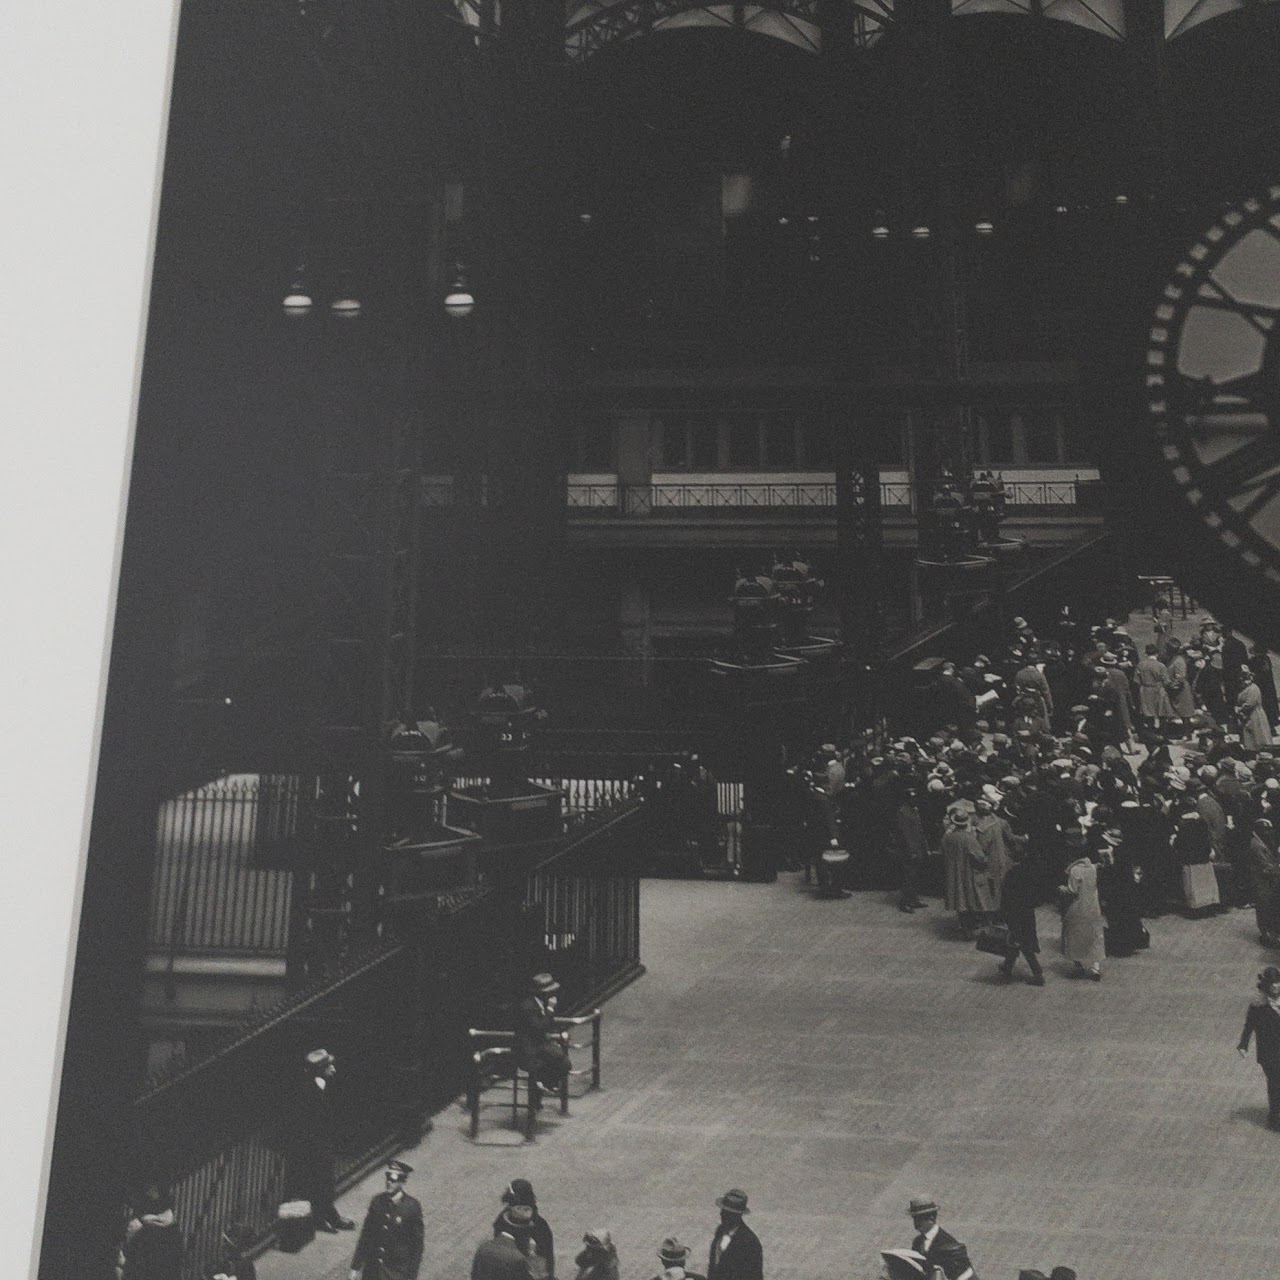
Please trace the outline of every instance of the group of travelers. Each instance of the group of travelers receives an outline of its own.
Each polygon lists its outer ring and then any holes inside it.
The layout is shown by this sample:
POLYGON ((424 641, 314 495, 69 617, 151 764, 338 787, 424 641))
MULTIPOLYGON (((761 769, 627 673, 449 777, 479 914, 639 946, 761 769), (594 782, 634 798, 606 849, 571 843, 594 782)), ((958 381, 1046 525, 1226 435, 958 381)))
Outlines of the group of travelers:
POLYGON ((1006 651, 939 665, 928 699, 936 720, 920 737, 866 734, 842 750, 828 741, 794 774, 798 801, 792 810, 803 858, 825 891, 838 894, 856 877, 897 882, 899 910, 910 914, 926 905, 920 894, 931 887, 958 918, 960 936, 996 953, 1007 976, 1022 957, 1036 986, 1044 984, 1035 908, 1049 902, 1062 908, 1062 950, 1079 975, 1100 981, 1105 956, 1132 956, 1150 942, 1143 920, 1177 909, 1193 915, 1252 905, 1261 942, 1280 946, 1280 754, 1271 748, 1276 696, 1268 655, 1257 649, 1251 658, 1229 628, 1207 620, 1184 646, 1167 608, 1155 617, 1156 641, 1142 658, 1127 631, 1112 618, 1085 629, 1064 608, 1045 643, 1024 618, 1015 618, 1006 651))

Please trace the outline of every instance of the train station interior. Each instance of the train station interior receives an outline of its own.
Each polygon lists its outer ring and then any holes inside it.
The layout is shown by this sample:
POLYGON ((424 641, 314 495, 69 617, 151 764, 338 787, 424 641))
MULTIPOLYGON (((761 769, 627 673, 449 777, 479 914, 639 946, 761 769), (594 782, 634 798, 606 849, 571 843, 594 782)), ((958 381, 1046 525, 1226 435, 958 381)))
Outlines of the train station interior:
POLYGON ((746 1191, 770 1278, 876 1274, 913 1241, 908 1202, 932 1196, 983 1280, 1065 1265, 1090 1280, 1266 1273, 1278 1143, 1257 1064, 1236 1056, 1240 1024, 1280 946, 1280 859, 1269 813, 1280 779, 1274 650, 1280 649, 1280 6, 1265 0, 442 0, 182 0, 128 503, 39 1278, 106 1280, 124 1246, 123 1280, 227 1277, 229 1238, 266 1280, 347 1278, 355 1238, 324 1219, 300 1242, 281 1205, 304 1202, 295 1101, 318 1049, 337 1059, 323 1159, 341 1218, 360 1223, 390 1157, 408 1162, 426 1233, 419 1271, 364 1280, 445 1280, 464 1272, 514 1177, 532 1181, 567 1270, 583 1231, 609 1228, 623 1280, 649 1280, 664 1237, 679 1236, 701 1274, 726 1187, 746 1191), (535 1081, 510 1030, 537 974, 552 975, 570 1049, 563 1099, 535 1081), (129 1233, 146 1187, 167 1198, 182 1257, 172 1273, 129 1272, 129 1233), (1044 984, 1028 983, 987 836, 994 822, 1010 864, 1027 865, 1044 984), (954 867, 972 817, 983 852, 976 899, 954 867), (1078 906, 1097 906, 1097 955, 1077 943, 1078 906), (1014 977, 973 944, 1001 929, 1014 977), (1182 819, 1207 800, 1204 858, 1182 819), (919 802, 919 849, 895 824, 919 802))

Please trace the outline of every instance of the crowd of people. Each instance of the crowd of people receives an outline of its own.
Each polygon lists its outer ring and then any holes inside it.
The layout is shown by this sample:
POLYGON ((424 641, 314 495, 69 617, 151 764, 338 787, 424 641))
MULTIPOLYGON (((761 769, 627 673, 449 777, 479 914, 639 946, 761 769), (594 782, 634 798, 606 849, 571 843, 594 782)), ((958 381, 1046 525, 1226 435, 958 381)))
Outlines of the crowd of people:
MULTIPOLYGON (((1280 759, 1272 729, 1280 717, 1269 656, 1213 621, 1177 624, 1166 608, 1154 616, 1154 640, 1140 648, 1114 618, 1084 627, 1065 608, 1041 636, 1025 618, 1014 618, 1007 644, 995 654, 939 663, 927 700, 935 721, 912 736, 866 733, 843 748, 823 742, 805 765, 792 768, 787 841, 827 894, 841 895, 856 877, 892 880, 899 911, 913 915, 938 891, 961 936, 992 954, 1006 979, 1024 962, 1031 985, 1046 984, 1036 910, 1049 902, 1060 908, 1061 948, 1077 976, 1101 982, 1105 958, 1132 956, 1151 942, 1144 921, 1173 910, 1192 916, 1252 906, 1262 944, 1280 947, 1280 759)), ((357 1230, 336 1208, 331 1090, 337 1062, 326 1048, 305 1053, 304 1087, 288 1166, 312 1233, 357 1230)), ((413 1168, 393 1159, 354 1239, 350 1280, 417 1280, 424 1249, 423 1209, 406 1188, 413 1168)), ((555 1280, 554 1238, 527 1180, 510 1182, 492 1230, 475 1251, 471 1280, 555 1280)), ((692 1250, 672 1234, 657 1245, 653 1280, 763 1280, 761 1241, 747 1225, 747 1195, 735 1187, 716 1200, 720 1212, 703 1271, 693 1270, 692 1250)), ((119 1257, 119 1280, 179 1280, 184 1246, 170 1195, 152 1184, 139 1195, 119 1257)), ((568 1065, 554 1032, 558 983, 540 972, 514 1004, 514 1057, 542 1092, 555 1093, 568 1065)), ((888 1279, 976 1280, 965 1247, 938 1226, 936 1203, 913 1199, 909 1210, 917 1231, 909 1246, 881 1254, 888 1279)), ((1267 1081, 1269 1126, 1280 1131, 1280 967, 1265 968, 1237 1047, 1244 1057, 1252 1044, 1267 1081)), ((716 781, 695 756, 668 777, 667 794, 694 844, 713 858, 717 846, 716 781)), ((619 1258, 611 1232, 602 1226, 585 1232, 573 1262, 573 1280, 619 1280, 619 1258)), ((252 1252, 259 1233, 238 1224, 223 1233, 224 1255, 209 1280, 256 1280, 252 1252)), ((1022 1271, 1019 1280, 1075 1280, 1069 1267, 1022 1271)))
POLYGON ((1144 920, 1176 909, 1195 914, 1253 905, 1262 942, 1280 946, 1280 756, 1272 749, 1277 707, 1269 656, 1256 648, 1251 655, 1229 629, 1208 619, 1184 637, 1167 609, 1159 612, 1145 655, 1114 618, 1085 628, 1065 608, 1043 639, 1024 618, 1015 619, 1004 651, 940 665, 929 692, 937 726, 919 738, 864 736, 844 749, 824 742, 797 778, 795 816, 804 857, 827 892, 842 892, 850 878, 876 868, 899 885, 898 908, 907 914, 925 907, 921 894, 931 883, 958 919, 960 935, 996 953, 1007 976, 1021 957, 1034 985, 1044 984, 1035 909, 1048 901, 1062 907, 1062 950, 1080 975, 1100 981, 1105 956, 1129 956, 1149 945, 1144 920))

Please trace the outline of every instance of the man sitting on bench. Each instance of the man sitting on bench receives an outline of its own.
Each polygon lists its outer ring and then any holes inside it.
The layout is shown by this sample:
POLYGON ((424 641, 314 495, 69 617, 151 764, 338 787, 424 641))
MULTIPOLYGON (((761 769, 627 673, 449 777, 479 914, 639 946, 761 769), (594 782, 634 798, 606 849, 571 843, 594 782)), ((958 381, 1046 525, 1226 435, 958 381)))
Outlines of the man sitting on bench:
POLYGON ((560 1092, 570 1067, 567 1053, 562 1042, 556 1038, 555 1012, 560 984, 548 973, 539 973, 530 979, 528 993, 517 1006, 514 1025, 514 1055, 518 1067, 526 1071, 542 1092, 556 1094, 560 1092))

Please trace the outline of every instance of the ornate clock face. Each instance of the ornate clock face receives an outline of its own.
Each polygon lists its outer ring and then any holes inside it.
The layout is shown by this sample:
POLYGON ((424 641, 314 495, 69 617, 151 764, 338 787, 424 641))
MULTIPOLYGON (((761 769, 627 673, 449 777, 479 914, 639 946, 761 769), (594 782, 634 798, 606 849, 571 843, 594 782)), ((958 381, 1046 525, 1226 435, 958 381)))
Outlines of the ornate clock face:
POLYGON ((1280 185, 1263 197, 1246 200, 1225 214, 1190 247, 1170 277, 1154 315, 1147 353, 1146 385, 1157 438, 1169 474, 1210 535, 1222 560, 1273 606, 1280 589, 1280 185))

